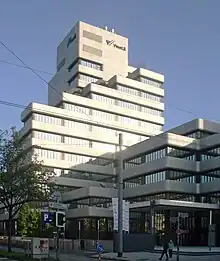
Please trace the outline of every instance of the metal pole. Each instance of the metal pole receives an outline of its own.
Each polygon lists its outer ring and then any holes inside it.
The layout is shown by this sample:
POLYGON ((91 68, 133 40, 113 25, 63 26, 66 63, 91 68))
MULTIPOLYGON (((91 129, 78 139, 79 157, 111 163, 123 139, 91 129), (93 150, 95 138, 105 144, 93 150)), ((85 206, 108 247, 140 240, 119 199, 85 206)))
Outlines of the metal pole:
POLYGON ((56 260, 59 260, 59 228, 57 228, 56 242, 56 260))
POLYGON ((79 221, 78 225, 79 233, 79 248, 81 248, 81 241, 80 243, 81 239, 81 223, 79 219, 78 223, 79 221))
POLYGON ((209 233, 208 231, 209 234, 208 235, 209 251, 211 251, 211 233, 212 219, 212 210, 210 210, 209 215, 209 233))
POLYGON ((119 143, 118 164, 117 168, 118 172, 117 174, 118 182, 118 257, 122 257, 123 255, 123 178, 122 174, 123 168, 123 161, 122 152, 123 140, 122 133, 120 133, 119 136, 119 143))
POLYGON ((98 219, 97 224, 97 231, 98 229, 97 233, 98 233, 97 237, 98 243, 100 239, 100 221, 98 219))
POLYGON ((178 212, 177 223, 177 251, 176 260, 179 261, 179 251, 180 237, 180 232, 179 234, 180 230, 179 232, 180 228, 180 215, 178 212))

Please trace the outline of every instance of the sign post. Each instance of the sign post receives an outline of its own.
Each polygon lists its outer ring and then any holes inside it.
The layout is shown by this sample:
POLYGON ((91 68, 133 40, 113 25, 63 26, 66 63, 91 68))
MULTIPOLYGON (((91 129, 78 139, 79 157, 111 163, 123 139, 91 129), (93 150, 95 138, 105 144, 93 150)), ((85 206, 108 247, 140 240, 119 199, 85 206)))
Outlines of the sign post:
POLYGON ((177 251, 176 260, 179 261, 179 253, 180 237, 181 232, 180 227, 180 218, 187 218, 188 216, 188 214, 186 213, 182 213, 178 212, 177 223, 177 251))
POLYGON ((118 170, 117 176, 118 180, 118 257, 122 257, 123 255, 123 178, 122 174, 123 170, 123 161, 122 154, 123 138, 122 133, 119 133, 119 151, 118 166, 117 170, 118 170))
POLYGON ((81 247, 81 222, 82 221, 78 220, 78 224, 79 238, 79 250, 81 247))
POLYGON ((100 261, 101 261, 101 253, 103 252, 103 248, 102 244, 98 243, 97 245, 98 259, 100 261))
POLYGON ((209 229, 208 240, 209 250, 211 253, 211 246, 212 248, 211 239, 211 235, 212 221, 212 210, 210 210, 209 215, 209 229))
POLYGON ((98 219, 97 224, 97 231, 98 229, 97 234, 97 239, 99 243, 100 235, 100 221, 98 219))

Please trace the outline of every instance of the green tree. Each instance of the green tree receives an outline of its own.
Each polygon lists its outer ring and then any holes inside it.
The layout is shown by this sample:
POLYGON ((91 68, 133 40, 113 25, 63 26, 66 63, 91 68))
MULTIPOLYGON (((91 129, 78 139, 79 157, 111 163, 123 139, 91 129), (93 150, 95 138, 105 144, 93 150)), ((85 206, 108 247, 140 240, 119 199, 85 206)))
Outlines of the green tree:
POLYGON ((27 236, 30 237, 36 237, 40 236, 40 210, 32 208, 28 203, 24 204, 22 208, 20 209, 18 219, 18 228, 19 234, 23 237, 27 236))
POLYGON ((8 251, 11 252, 12 221, 15 218, 19 211, 25 203, 34 202, 48 202, 52 192, 52 188, 53 184, 49 182, 54 177, 54 173, 46 170, 42 167, 42 162, 38 161, 37 156, 33 155, 32 149, 27 146, 28 142, 20 139, 19 134, 14 127, 9 131, 0 131, 0 202, 7 211, 8 215, 8 251))

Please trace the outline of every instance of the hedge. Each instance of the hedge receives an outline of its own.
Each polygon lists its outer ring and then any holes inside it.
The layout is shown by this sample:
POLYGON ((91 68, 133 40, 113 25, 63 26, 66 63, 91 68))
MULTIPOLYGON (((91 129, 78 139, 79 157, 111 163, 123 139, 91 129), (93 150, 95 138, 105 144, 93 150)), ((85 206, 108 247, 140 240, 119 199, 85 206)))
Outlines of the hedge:
POLYGON ((35 259, 26 255, 23 253, 14 252, 0 251, 0 257, 6 258, 19 261, 34 261, 38 260, 39 261, 39 260, 46 261, 55 261, 55 259, 51 257, 47 258, 36 259, 35 257, 35 259))

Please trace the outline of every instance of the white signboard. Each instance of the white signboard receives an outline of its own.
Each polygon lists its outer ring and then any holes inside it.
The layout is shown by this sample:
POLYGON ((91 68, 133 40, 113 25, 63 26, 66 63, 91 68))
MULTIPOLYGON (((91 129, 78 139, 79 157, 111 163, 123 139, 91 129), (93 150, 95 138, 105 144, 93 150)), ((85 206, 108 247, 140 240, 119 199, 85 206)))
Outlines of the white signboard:
POLYGON ((68 206, 65 204, 53 202, 51 202, 50 201, 49 206, 51 209, 63 210, 68 209, 68 206))
POLYGON ((49 240, 46 238, 33 238, 32 241, 32 250, 33 258, 47 258, 49 255, 49 240))
POLYGON ((183 218, 187 218, 189 216, 188 213, 179 213, 181 212, 178 213, 179 217, 183 218))
MULTIPOLYGON (((123 231, 129 232, 129 202, 123 200, 123 218, 122 216, 123 222, 122 220, 123 226, 123 231)), ((112 198, 113 213, 113 217, 114 225, 113 229, 117 231, 118 229, 118 198, 112 198)))

